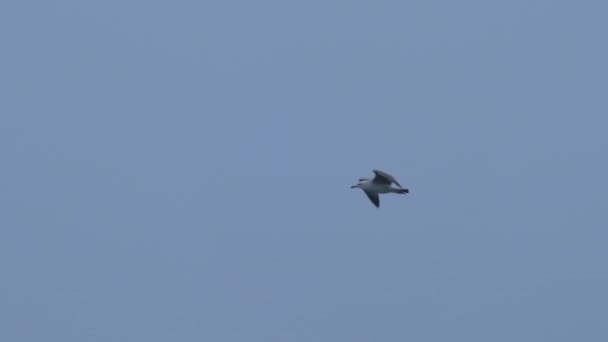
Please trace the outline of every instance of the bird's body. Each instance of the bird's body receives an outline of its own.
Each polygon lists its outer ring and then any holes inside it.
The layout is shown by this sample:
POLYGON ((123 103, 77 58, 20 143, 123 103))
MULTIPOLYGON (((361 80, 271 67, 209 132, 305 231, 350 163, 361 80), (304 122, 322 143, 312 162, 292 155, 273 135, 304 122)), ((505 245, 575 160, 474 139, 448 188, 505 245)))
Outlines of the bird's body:
POLYGON ((394 188, 391 187, 391 185, 383 183, 379 183, 375 182, 372 180, 365 180, 359 183, 359 188, 360 188, 365 191, 374 192, 374 193, 383 194, 393 192, 394 188))
POLYGON ((363 190, 367 196, 378 209, 379 207, 379 194, 395 193, 400 194, 408 194, 410 190, 402 188, 400 184, 390 175, 384 172, 377 170, 373 170, 376 176, 372 179, 360 178, 358 184, 350 187, 353 188, 359 188, 363 190), (399 188, 391 187, 394 182, 399 188))

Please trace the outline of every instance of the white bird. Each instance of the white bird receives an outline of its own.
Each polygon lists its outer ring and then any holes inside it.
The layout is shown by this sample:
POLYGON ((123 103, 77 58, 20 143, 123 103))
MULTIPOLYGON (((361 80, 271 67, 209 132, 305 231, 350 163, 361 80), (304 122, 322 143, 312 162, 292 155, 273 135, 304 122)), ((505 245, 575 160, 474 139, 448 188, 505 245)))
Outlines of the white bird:
POLYGON ((363 178, 359 179, 359 184, 351 186, 351 189, 355 188, 359 188, 363 190, 367 196, 378 209, 380 204, 379 194, 393 193, 402 194, 410 193, 408 189, 404 189, 396 180, 394 177, 384 172, 377 170, 373 170, 376 176, 372 179, 363 178), (394 182, 399 188, 390 187, 394 182))

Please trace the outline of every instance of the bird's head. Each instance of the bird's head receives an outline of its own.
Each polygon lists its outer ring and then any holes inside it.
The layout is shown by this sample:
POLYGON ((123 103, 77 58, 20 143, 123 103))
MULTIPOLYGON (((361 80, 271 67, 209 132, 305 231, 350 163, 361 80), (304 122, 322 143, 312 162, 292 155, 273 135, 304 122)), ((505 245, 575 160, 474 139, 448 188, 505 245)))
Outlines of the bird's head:
POLYGON ((351 189, 358 188, 360 188, 363 182, 367 181, 369 179, 362 178, 360 179, 359 180, 358 184, 351 186, 351 189))

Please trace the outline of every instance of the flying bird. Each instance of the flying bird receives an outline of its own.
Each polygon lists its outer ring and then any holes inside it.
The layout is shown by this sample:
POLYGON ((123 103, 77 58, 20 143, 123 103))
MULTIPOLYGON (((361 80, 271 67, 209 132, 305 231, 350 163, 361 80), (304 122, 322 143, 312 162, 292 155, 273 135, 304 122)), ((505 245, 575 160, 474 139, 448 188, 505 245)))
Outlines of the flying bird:
POLYGON ((380 170, 373 170, 376 176, 372 179, 364 178, 359 179, 359 183, 350 187, 352 188, 359 188, 363 190, 367 196, 378 209, 380 205, 379 194, 393 193, 400 194, 405 194, 410 193, 408 189, 401 186, 394 177, 380 170), (391 187, 394 182, 399 188, 391 187))

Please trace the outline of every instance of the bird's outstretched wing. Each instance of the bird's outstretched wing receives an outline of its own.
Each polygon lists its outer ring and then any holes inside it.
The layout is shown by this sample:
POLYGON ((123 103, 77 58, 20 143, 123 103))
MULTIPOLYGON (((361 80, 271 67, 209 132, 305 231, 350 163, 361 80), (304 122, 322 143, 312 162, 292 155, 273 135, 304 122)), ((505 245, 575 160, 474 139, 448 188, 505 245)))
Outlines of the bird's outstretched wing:
POLYGON ((376 207, 379 208, 380 201, 379 200, 379 196, 377 193, 367 192, 369 191, 364 191, 367 196, 376 207))
POLYGON ((389 185, 393 183, 402 188, 402 187, 393 176, 382 171, 378 170, 373 170, 376 176, 375 175, 374 182, 375 182, 383 184, 387 184, 389 185))

